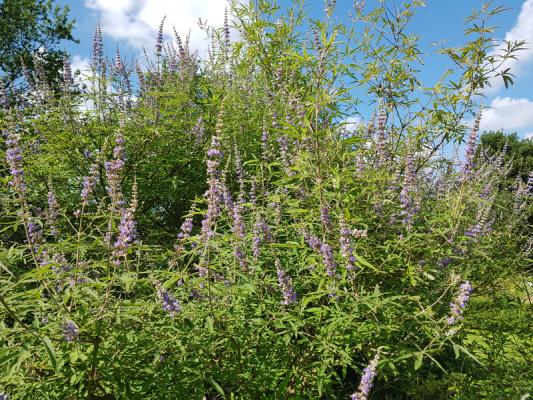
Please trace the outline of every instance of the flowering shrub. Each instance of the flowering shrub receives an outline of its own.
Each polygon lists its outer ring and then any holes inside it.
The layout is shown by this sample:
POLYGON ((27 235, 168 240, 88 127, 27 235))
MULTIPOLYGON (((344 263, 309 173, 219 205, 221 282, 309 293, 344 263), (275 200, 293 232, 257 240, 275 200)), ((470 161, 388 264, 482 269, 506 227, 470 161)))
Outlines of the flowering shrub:
MULTIPOLYGON (((484 22, 502 10, 485 8, 468 32, 475 37, 461 49, 444 49, 459 67, 448 80, 424 91, 416 75, 418 41, 404 32, 418 2, 406 3, 392 19, 386 6, 368 10, 362 1, 352 10, 354 31, 334 19, 335 2, 327 1, 326 20, 312 24, 298 7, 285 13, 263 0, 255 6, 235 5, 233 14, 240 41, 231 43, 228 24, 219 30, 205 27, 214 43, 206 60, 201 60, 177 34, 172 43, 164 43, 160 27, 153 58, 135 66, 136 78, 117 53, 112 63, 105 60, 100 27, 96 27, 91 67, 84 87, 75 84, 66 59, 61 94, 38 85, 15 107, 4 106, 1 121, 4 151, 0 251, 0 390, 16 398, 162 399, 187 398, 384 398, 488 398, 524 394, 529 385, 526 301, 531 247, 531 178, 511 194, 499 186, 509 167, 502 155, 482 159, 475 156, 481 111, 474 100, 497 70, 501 59, 485 51, 493 44, 484 22), (363 88, 378 116, 354 128, 345 124, 346 117, 359 109, 351 94, 363 88), (466 141, 465 157, 457 160, 445 157, 445 147, 463 141, 465 115, 478 115, 466 141)), ((522 43, 510 43, 505 58, 519 49, 522 43)))

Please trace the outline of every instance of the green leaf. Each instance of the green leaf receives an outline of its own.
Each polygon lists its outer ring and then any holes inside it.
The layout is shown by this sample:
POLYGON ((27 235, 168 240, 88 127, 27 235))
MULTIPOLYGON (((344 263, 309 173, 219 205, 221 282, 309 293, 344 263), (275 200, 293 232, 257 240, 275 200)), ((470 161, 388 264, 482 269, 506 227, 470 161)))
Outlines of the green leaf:
POLYGON ((422 365, 424 353, 423 352, 419 352, 417 356, 415 361, 414 368, 416 370, 420 369, 420 368, 422 365))
POLYGON ((51 341, 50 340, 47 336, 43 336, 42 340, 45 346, 45 349, 48 355, 53 368, 57 374, 58 371, 58 367, 55 350, 52 345, 51 341))
POLYGON ((212 317, 211 316, 207 316, 206 321, 208 331, 210 334, 214 334, 215 333, 214 328, 214 322, 212 317))
POLYGON ((226 399, 226 395, 224 391, 220 385, 212 378, 209 378, 209 382, 217 392, 218 394, 222 396, 222 398, 226 399))

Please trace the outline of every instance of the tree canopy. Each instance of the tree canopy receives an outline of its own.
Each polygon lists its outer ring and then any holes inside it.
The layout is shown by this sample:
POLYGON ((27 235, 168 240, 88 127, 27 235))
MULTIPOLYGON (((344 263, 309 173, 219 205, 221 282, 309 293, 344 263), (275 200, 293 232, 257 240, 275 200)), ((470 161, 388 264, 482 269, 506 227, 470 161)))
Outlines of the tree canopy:
POLYGON ((63 62, 66 52, 57 48, 62 40, 75 41, 72 32, 75 21, 69 17, 69 7, 57 5, 51 0, 0 0, 0 77, 5 87, 11 89, 22 83, 20 79, 24 74, 26 68, 29 74, 39 69, 51 82, 57 80, 58 74, 63 62))

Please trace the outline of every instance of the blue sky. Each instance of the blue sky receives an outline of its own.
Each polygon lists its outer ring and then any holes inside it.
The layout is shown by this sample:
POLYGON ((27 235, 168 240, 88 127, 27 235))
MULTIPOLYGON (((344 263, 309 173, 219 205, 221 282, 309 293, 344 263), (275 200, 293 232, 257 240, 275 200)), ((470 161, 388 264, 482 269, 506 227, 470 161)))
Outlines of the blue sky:
MULTIPOLYGON (((210 25, 220 26, 223 22, 225 0, 58 0, 60 4, 68 5, 76 22, 75 37, 81 41, 78 45, 66 43, 65 48, 71 54, 74 68, 82 68, 88 62, 94 25, 101 20, 108 57, 113 57, 117 43, 128 60, 140 53, 142 46, 152 48, 160 20, 166 15, 166 27, 169 31, 173 25, 183 37, 190 29, 192 46, 202 49, 206 49, 205 34, 198 29, 198 18, 206 19, 210 25)), ((481 125, 482 130, 503 129, 508 132, 516 131, 523 137, 533 137, 533 0, 500 0, 500 4, 510 9, 493 19, 493 25, 497 26, 496 37, 500 39, 516 40, 523 39, 531 41, 531 48, 522 52, 520 61, 510 65, 516 74, 515 85, 507 90, 499 82, 495 82, 495 88, 487 92, 485 101, 486 107, 481 125)), ((442 58, 436 55, 437 48, 431 45, 435 42, 443 42, 447 45, 461 45, 465 39, 463 33, 465 17, 481 6, 481 0, 426 0, 426 6, 418 11, 409 30, 420 35, 423 49, 429 52, 422 76, 426 84, 431 84, 443 71, 442 58)), ((324 4, 323 0, 305 0, 306 6, 313 15, 323 14, 324 4)), ((353 5, 353 0, 337 0, 336 14, 342 18, 353 5)), ((367 7, 373 7, 379 0, 366 0, 367 7)))

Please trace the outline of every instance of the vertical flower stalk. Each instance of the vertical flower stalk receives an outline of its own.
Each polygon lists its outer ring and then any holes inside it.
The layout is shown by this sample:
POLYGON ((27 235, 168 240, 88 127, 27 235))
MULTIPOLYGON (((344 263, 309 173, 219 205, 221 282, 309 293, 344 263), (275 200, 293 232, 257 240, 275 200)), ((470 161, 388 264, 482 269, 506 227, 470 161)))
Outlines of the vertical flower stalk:
POLYGON ((169 314, 172 319, 182 310, 180 302, 165 289, 162 286, 159 282, 156 282, 156 294, 161 304, 163 310, 169 314))
POLYGON ((243 250, 241 246, 242 245, 235 245, 234 255, 239 263, 241 270, 246 271, 248 270, 248 264, 246 259, 246 255, 243 250))
POLYGON ((349 271, 353 271, 355 268, 355 264, 357 260, 354 254, 352 236, 352 232, 347 226, 346 222, 343 219, 340 224, 340 243, 341 253, 346 263, 346 269, 349 271))
POLYGON ((289 150, 289 141, 287 136, 283 132, 278 132, 277 143, 278 141, 280 151, 281 163, 283 167, 285 172, 289 176, 293 176, 295 171, 292 171, 289 150))
POLYGON ((288 305, 296 301, 296 293, 294 289, 291 277, 286 274, 281 267, 280 261, 276 259, 275 263, 276 267, 278 282, 282 295, 282 305, 288 305))
MULTIPOLYGON (((81 200, 81 209, 83 209, 88 206, 90 200, 95 188, 99 173, 98 172, 98 168, 96 164, 93 164, 90 169, 89 175, 84 177, 82 183, 82 188, 80 196, 81 200)), ((76 213, 79 215, 82 212, 79 209, 76 213)))
POLYGON ((377 374, 377 368, 380 356, 378 351, 367 367, 363 370, 363 374, 361 378, 360 384, 357 392, 351 395, 350 400, 367 400, 370 392, 373 386, 373 382, 377 374))
POLYGON ((50 188, 47 195, 48 208, 47 213, 47 221, 53 236, 57 236, 59 233, 57 226, 57 223, 59 215, 59 204, 52 186, 50 182, 50 188))
POLYGON ((269 134, 268 130, 266 126, 264 126, 262 131, 261 140, 262 158, 265 162, 271 160, 272 156, 270 149, 269 142, 269 134))
POLYGON ((161 57, 163 48, 163 34, 164 24, 166 17, 167 16, 164 16, 160 23, 157 35, 155 47, 155 51, 157 58, 161 57))
POLYGON ((322 256, 324 265, 325 265, 327 275, 333 278, 335 277, 336 271, 336 265, 333 254, 333 251, 330 245, 325 243, 322 243, 321 247, 320 252, 322 256))
POLYGON ((228 19, 228 12, 227 8, 225 8, 224 17, 223 33, 225 52, 229 51, 230 45, 230 31, 228 19))
POLYGON ((63 87, 63 92, 65 93, 69 93, 74 84, 73 76, 72 75, 72 71, 69 58, 70 57, 66 56, 63 61, 63 69, 62 73, 63 87))
POLYGON ((403 222, 407 227, 411 226, 414 218, 420 208, 416 197, 418 190, 417 178, 412 149, 408 149, 408 153, 406 157, 403 186, 400 195, 400 201, 402 210, 401 213, 403 217, 403 222))
POLYGON ((258 215, 254 223, 253 229, 252 246, 252 251, 253 257, 257 260, 260 254, 261 245, 263 242, 268 243, 273 243, 273 237, 270 228, 261 215, 258 215))
POLYGON ((249 200, 253 207, 254 206, 255 206, 257 202, 257 183, 255 178, 253 178, 251 184, 249 194, 249 200))
POLYGON ((223 111, 221 110, 219 114, 215 132, 212 138, 210 147, 207 152, 207 159, 208 189, 204 195, 207 200, 207 210, 201 224, 201 230, 200 241, 205 244, 214 233, 213 228, 216 219, 220 213, 221 209, 221 202, 224 193, 223 186, 220 179, 220 167, 223 155, 221 148, 220 136, 223 128, 223 111))
POLYGON ((123 202, 121 186, 121 176, 124 165, 124 138, 120 130, 117 134, 115 141, 115 147, 113 153, 114 160, 110 161, 105 161, 105 168, 108 184, 108 193, 111 199, 110 208, 112 212, 118 211, 123 206, 123 202))
POLYGON ((6 159, 12 178, 9 184, 13 187, 21 199, 23 197, 27 189, 24 177, 23 160, 22 152, 20 144, 20 136, 16 133, 12 131, 8 131, 6 138, 6 144, 7 148, 6 155, 6 159))
POLYGON ((176 252, 180 252, 184 250, 184 245, 185 241, 189 238, 192 231, 193 225, 193 217, 189 215, 183 222, 180 228, 180 231, 177 236, 178 242, 178 243, 175 247, 176 252))
POLYGON ((470 180, 472 175, 473 170, 475 166, 475 156, 477 135, 479 131, 480 123, 482 114, 481 109, 476 116, 473 127, 469 135, 466 147, 465 160, 462 170, 462 181, 465 182, 470 180))
POLYGON ((321 222, 324 229, 324 231, 330 231, 332 228, 332 222, 330 214, 330 212, 327 206, 323 206, 320 211, 321 213, 321 222))
POLYGON ((235 171, 239 185, 239 190, 238 203, 242 205, 245 201, 245 174, 240 153, 236 143, 234 144, 235 162, 235 171))
POLYGON ((460 285, 459 290, 456 297, 453 302, 450 303, 450 308, 451 316, 447 320, 447 325, 455 325, 463 318, 463 314, 472 292, 473 288, 468 280, 460 285))
POLYGON ((132 191, 132 197, 129 208, 122 210, 121 220, 119 226, 119 233, 114 245, 113 255, 114 259, 114 264, 118 267, 121 263, 121 259, 126 259, 127 255, 127 251, 136 238, 137 234, 136 227, 136 223, 134 216, 138 204, 137 197, 137 184, 135 181, 132 191))
POLYGON ((41 226, 37 223, 31 221, 27 223, 28 239, 29 244, 33 250, 34 253, 37 254, 43 242, 42 230, 41 226))
POLYGON ((376 163, 377 167, 381 167, 385 164, 386 156, 386 129, 387 115, 386 110, 384 104, 380 108, 377 120, 376 139, 376 150, 375 154, 376 158, 376 163))
POLYGON ((204 140, 205 133, 205 129, 204 122, 202 117, 199 117, 191 132, 194 139, 195 146, 199 146, 204 140))
POLYGON ((93 37, 91 59, 91 66, 100 74, 102 71, 104 62, 103 49, 103 41, 102 37, 101 26, 99 22, 96 26, 95 31, 93 37))

